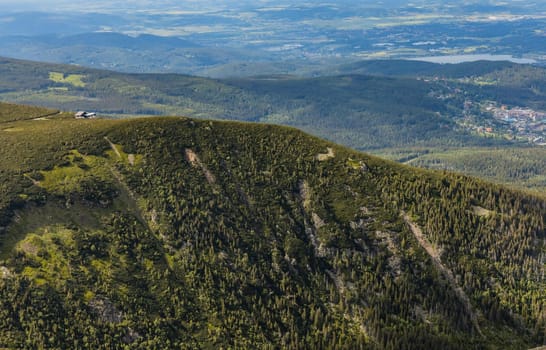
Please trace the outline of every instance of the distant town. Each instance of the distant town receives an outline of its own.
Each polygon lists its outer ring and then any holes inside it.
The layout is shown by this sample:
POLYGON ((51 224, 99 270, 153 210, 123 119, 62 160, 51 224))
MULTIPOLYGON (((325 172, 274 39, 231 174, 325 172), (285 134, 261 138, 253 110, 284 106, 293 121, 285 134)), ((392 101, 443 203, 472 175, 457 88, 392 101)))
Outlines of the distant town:
POLYGON ((527 138, 530 142, 542 145, 546 145, 545 133, 546 129, 546 113, 535 111, 529 108, 516 107, 510 108, 503 106, 498 107, 493 104, 486 107, 486 110, 492 113, 493 117, 498 121, 508 126, 508 130, 512 131, 517 138, 527 138))
POLYGON ((546 113, 534 110, 530 108, 517 106, 509 107, 505 105, 500 105, 493 101, 489 101, 479 104, 482 115, 486 115, 493 117, 489 121, 486 119, 478 123, 472 112, 476 110, 472 101, 465 101, 464 110, 465 116, 460 123, 464 128, 486 136, 502 136, 508 139, 527 141, 534 144, 542 146, 546 146, 546 113))

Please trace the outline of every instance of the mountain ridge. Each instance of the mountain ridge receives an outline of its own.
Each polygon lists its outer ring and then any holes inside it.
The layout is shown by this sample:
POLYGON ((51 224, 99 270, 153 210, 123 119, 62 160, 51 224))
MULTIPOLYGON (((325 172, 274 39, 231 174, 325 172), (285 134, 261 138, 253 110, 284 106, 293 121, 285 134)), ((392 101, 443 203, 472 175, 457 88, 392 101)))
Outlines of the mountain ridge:
MULTIPOLYGON (((195 348, 240 347, 269 348, 388 348, 523 348, 545 344, 544 304, 539 290, 544 289, 545 200, 457 174, 421 170, 369 156, 286 127, 174 117, 141 118, 130 120, 77 120, 70 114, 60 114, 40 120, 28 119, 0 123, 1 156, 0 173, 1 252, 0 307, 0 346, 25 348, 170 347, 195 348), (420 228, 427 241, 438 251, 437 258, 449 273, 443 273, 412 232, 412 224, 420 228), (466 307, 453 283, 466 294, 476 316, 466 307)), ((0 105, 15 114, 25 114, 23 107, 0 105)))
POLYGON ((115 117, 132 117, 136 115, 178 115, 209 119, 235 119, 293 126, 315 135, 361 150, 402 162, 411 161, 413 165, 460 172, 500 183, 541 192, 546 188, 544 158, 546 149, 539 145, 544 137, 539 117, 536 121, 523 117, 504 119, 502 108, 527 111, 526 116, 539 115, 545 111, 546 72, 543 68, 503 62, 482 62, 444 65, 405 61, 368 61, 326 76, 304 77, 271 75, 252 78, 211 79, 173 74, 125 74, 70 65, 57 65, 7 59, 0 59, 0 99, 11 102, 41 105, 63 110, 85 110, 115 117))

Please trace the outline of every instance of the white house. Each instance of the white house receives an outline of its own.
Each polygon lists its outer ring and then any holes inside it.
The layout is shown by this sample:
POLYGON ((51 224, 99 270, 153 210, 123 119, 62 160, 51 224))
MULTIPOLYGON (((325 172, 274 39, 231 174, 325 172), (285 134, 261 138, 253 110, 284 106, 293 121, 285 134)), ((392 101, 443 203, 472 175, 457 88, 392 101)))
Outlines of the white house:
POLYGON ((85 119, 92 118, 96 117, 96 113, 94 112, 79 111, 75 114, 75 118, 78 119, 85 119))

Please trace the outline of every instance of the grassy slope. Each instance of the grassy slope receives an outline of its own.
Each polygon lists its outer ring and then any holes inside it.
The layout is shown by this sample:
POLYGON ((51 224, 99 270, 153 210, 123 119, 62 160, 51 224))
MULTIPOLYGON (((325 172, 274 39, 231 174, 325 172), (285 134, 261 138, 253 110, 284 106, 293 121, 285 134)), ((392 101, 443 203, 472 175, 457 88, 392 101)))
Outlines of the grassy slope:
POLYGON ((4 123, 21 120, 34 119, 46 117, 51 116, 59 112, 57 111, 40 107, 26 106, 4 103, 0 103, 0 123, 4 123))
POLYGON ((419 170, 380 160, 282 127, 173 118, 125 120, 76 120, 69 116, 56 115, 47 120, 25 120, 0 124, 15 131, 0 131, 1 154, 2 274, 0 285, 0 347, 32 347, 119 348, 128 343, 132 348, 193 347, 268 347, 375 348, 428 347, 439 348, 524 347, 544 343, 543 265, 545 204, 542 200, 468 178, 419 170), (423 230, 427 240, 439 251, 443 268, 453 274, 455 283, 437 268, 403 220, 403 212, 423 230), (458 289, 467 295, 472 308, 467 309, 458 289))

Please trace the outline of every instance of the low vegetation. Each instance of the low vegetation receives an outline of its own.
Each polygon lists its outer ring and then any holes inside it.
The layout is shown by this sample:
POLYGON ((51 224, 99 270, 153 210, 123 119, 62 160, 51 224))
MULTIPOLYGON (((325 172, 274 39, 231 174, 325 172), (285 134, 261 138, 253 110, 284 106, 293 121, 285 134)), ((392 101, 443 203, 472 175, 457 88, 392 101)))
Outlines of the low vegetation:
POLYGON ((0 103, 0 123, 4 124, 4 123, 22 120, 36 119, 45 118, 53 115, 59 112, 55 110, 47 109, 41 107, 27 106, 5 103, 0 103))

